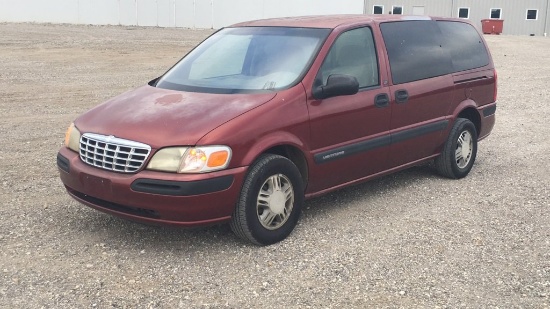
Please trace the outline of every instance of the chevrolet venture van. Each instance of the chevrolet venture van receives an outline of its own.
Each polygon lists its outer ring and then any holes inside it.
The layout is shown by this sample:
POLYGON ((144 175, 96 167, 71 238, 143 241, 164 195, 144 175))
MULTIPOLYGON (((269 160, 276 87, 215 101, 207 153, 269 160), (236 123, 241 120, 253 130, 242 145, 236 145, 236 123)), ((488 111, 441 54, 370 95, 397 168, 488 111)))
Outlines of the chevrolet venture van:
POLYGON ((305 199, 432 160, 441 176, 459 179, 469 173, 475 161, 478 141, 489 135, 495 123, 497 77, 487 45, 477 29, 466 20, 407 16, 340 15, 270 19, 241 23, 219 30, 191 51, 163 75, 144 86, 111 99, 78 117, 67 131, 64 145, 57 156, 60 177, 70 195, 81 203, 110 214, 146 223, 175 225, 188 227, 228 222, 237 236, 258 245, 273 244, 288 236, 296 225, 305 199))

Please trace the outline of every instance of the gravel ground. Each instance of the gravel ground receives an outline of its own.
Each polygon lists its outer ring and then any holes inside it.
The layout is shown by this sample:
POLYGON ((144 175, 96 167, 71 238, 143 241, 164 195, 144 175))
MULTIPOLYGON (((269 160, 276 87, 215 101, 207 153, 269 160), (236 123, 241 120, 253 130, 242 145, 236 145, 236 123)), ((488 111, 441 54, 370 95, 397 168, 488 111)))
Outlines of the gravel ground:
POLYGON ((67 195, 59 180, 55 157, 69 123, 78 115, 110 97, 143 84, 160 74, 212 31, 172 29, 24 24, 0 24, 0 251, 0 308, 398 308, 550 308, 550 130, 547 122, 550 117, 550 39, 541 37, 487 36, 499 74, 499 101, 496 125, 492 135, 480 143, 477 162, 467 178, 456 181, 436 176, 431 165, 421 166, 308 201, 297 229, 286 241, 267 247, 251 246, 235 238, 226 225, 192 230, 146 226, 122 220, 82 206, 67 195))

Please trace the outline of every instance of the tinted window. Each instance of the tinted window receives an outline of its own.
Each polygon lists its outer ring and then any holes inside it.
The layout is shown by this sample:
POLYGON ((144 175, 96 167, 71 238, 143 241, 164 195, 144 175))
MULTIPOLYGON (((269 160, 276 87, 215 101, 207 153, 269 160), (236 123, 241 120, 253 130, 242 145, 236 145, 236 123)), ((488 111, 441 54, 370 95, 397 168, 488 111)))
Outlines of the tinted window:
POLYGON ((356 77, 361 88, 377 85, 379 84, 378 63, 372 32, 370 28, 366 27, 348 31, 340 35, 334 43, 329 51, 317 76, 317 83, 321 83, 325 85, 329 76, 333 74, 343 74, 356 77))
POLYGON ((469 8, 459 8, 459 16, 457 17, 467 19, 469 18, 469 8))
POLYGON ((526 19, 529 20, 537 20, 538 10, 527 10, 527 15, 526 19))
POLYGON ((383 14, 383 6, 381 6, 375 5, 373 8, 373 14, 383 14))
POLYGON ((489 62, 489 57, 485 46, 481 38, 475 28, 469 24, 460 22, 437 21, 443 37, 443 46, 450 51, 453 65, 455 71, 461 71, 475 68, 487 65, 489 62))
POLYGON ((395 14, 399 14, 397 15, 403 14, 403 8, 400 6, 394 6, 392 9, 392 13, 395 14))
POLYGON ((501 9, 491 9, 490 18, 493 19, 500 19, 501 17, 501 9))
POLYGON ((404 83, 429 78, 446 74, 453 72, 450 54, 448 50, 444 48, 440 32, 435 21, 407 21, 405 22, 398 22, 382 23, 380 26, 386 46, 389 59, 393 82, 395 84, 404 83))

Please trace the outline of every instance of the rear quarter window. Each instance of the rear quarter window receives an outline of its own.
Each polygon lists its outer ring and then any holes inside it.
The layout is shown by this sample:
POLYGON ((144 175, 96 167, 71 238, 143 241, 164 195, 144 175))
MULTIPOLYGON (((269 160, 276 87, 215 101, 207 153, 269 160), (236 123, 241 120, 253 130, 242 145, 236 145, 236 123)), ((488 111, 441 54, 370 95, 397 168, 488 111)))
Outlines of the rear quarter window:
POLYGON ((460 22, 442 21, 437 22, 443 37, 445 47, 449 49, 455 73, 456 72, 477 68, 489 64, 489 56, 485 45, 479 34, 472 25, 460 22))
POLYGON ((444 75, 453 72, 453 66, 449 50, 445 48, 442 36, 436 22, 429 20, 424 20, 420 21, 407 21, 382 23, 380 26, 388 54, 392 76, 393 84, 399 84, 444 75))

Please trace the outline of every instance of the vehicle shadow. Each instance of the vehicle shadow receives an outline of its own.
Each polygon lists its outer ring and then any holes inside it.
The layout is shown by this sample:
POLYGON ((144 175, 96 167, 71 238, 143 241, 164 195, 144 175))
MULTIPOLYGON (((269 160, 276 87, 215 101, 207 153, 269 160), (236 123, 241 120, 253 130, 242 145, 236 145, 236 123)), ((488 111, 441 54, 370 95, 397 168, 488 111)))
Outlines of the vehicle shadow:
POLYGON ((334 211, 341 207, 359 202, 366 203, 370 199, 377 199, 389 192, 397 192, 401 189, 412 184, 417 184, 419 181, 431 179, 440 179, 440 176, 437 175, 432 164, 425 164, 409 168, 405 170, 351 186, 343 188, 325 195, 308 200, 305 205, 304 214, 314 216, 322 212, 329 212, 334 211))
MULTIPOLYGON (((231 231, 228 224, 189 229, 166 226, 155 226, 138 223, 112 216, 89 208, 80 204, 75 201, 71 201, 76 209, 62 219, 66 221, 65 228, 71 229, 71 237, 82 237, 91 241, 108 244, 110 247, 123 248, 156 252, 184 250, 188 252, 192 251, 217 250, 226 250, 237 247, 244 248, 259 248, 237 238, 231 231)), ((331 220, 330 217, 336 212, 359 203, 368 205, 370 200, 380 198, 389 191, 398 191, 402 188, 425 179, 434 179, 438 178, 430 165, 421 165, 393 174, 332 192, 305 202, 299 226, 300 229, 307 229, 307 221, 331 220)), ((364 211, 368 212, 373 210, 366 207, 364 211)))

